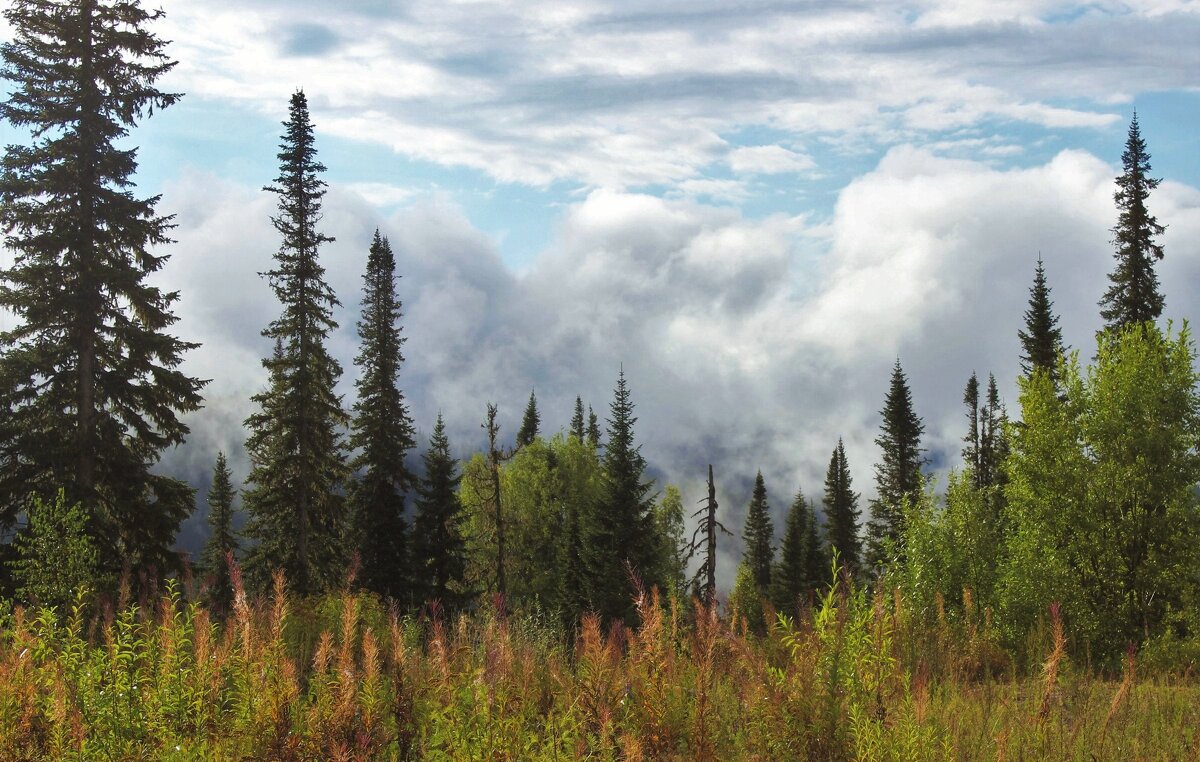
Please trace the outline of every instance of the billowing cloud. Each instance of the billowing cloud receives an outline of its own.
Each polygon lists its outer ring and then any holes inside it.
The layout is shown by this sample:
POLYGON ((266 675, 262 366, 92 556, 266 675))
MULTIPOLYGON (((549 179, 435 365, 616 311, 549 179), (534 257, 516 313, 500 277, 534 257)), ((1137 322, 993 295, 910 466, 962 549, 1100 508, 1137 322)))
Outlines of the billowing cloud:
MULTIPOLYGON (((637 405, 637 437, 654 470, 696 500, 707 463, 715 464, 728 525, 739 526, 755 469, 764 470, 778 521, 797 487, 818 498, 830 450, 844 436, 857 489, 870 496, 879 408, 894 358, 899 357, 911 379, 917 411, 926 419, 928 452, 938 470, 957 462, 963 428, 960 394, 970 372, 995 373, 1010 408, 1015 408, 1019 329, 1036 256, 1043 255, 1067 339, 1087 356, 1111 262, 1112 167, 1087 153, 1065 150, 1046 164, 1011 171, 900 146, 840 194, 833 220, 820 225, 786 214, 750 221, 734 208, 600 189, 564 209, 554 242, 520 275, 505 267, 494 245, 455 208, 436 199, 419 202, 386 218, 355 193, 334 186, 327 199, 324 228, 338 240, 324 249, 323 261, 344 306, 332 345, 347 371, 342 387, 351 402, 359 280, 374 227, 389 235, 398 257, 407 359, 400 379, 424 435, 440 410, 460 456, 479 446, 485 402, 501 404, 503 431, 513 434, 530 387, 536 388, 547 432, 566 427, 576 393, 604 413, 619 368, 624 367, 637 405)), ((208 464, 217 445, 236 449, 249 397, 265 381, 257 360, 270 349, 257 333, 278 310, 266 285, 256 274, 270 268, 276 239, 267 219, 275 200, 199 174, 167 191, 163 205, 180 213, 174 257, 163 277, 183 292, 180 329, 186 337, 206 344, 188 357, 188 371, 211 379, 208 408, 192 416, 196 436, 167 462, 208 464)), ((1167 229, 1161 275, 1170 317, 1187 318, 1200 307, 1200 189, 1164 182, 1151 201, 1167 229)))

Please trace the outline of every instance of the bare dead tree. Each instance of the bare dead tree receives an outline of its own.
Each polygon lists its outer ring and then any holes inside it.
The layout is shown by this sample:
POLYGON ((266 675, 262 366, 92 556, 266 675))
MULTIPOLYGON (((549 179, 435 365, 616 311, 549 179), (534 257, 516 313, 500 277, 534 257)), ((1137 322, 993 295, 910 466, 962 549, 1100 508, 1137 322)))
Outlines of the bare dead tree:
POLYGON ((700 517, 688 548, 688 561, 699 551, 704 560, 690 582, 694 588, 699 587, 701 599, 705 604, 710 605, 715 601, 716 585, 715 577, 717 557, 716 543, 718 530, 729 536, 734 536, 716 517, 718 505, 716 495, 712 464, 708 468, 708 497, 699 502, 705 506, 693 513, 693 518, 700 517))

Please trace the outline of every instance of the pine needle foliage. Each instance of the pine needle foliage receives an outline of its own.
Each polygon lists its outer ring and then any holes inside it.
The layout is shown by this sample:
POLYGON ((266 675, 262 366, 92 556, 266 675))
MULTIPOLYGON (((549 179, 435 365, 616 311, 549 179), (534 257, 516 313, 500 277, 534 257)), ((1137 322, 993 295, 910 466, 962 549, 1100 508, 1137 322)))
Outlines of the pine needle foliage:
POLYGON ((265 188, 279 197, 278 213, 271 219, 282 239, 275 268, 266 274, 283 314, 262 332, 276 343, 276 352, 263 363, 270 375, 269 387, 253 399, 260 408, 245 421, 251 433, 246 444, 252 463, 244 504, 251 517, 245 532, 257 541, 247 558, 247 572, 255 588, 265 587, 276 568, 284 570, 297 593, 306 594, 327 589, 337 581, 345 568, 346 505, 342 492, 348 476, 342 430, 350 423, 334 387, 343 371, 324 345, 337 326, 331 311, 341 305, 324 278, 325 271, 318 258, 320 245, 334 240, 317 229, 325 183, 319 176, 326 168, 317 161, 313 126, 303 91, 292 95, 279 155, 280 172, 275 185, 265 188))
POLYGON ((137 121, 178 101, 180 95, 159 90, 154 84, 175 65, 165 53, 166 43, 148 28, 164 14, 143 10, 137 2, 92 0, 13 0, 3 13, 13 32, 0 49, 9 96, 0 106, 0 117, 32 141, 8 146, 0 163, 0 223, 14 264, 0 272, 0 308, 16 315, 16 324, 0 336, 0 525, 9 528, 32 495, 51 501, 62 487, 68 502, 83 507, 102 568, 113 574, 126 567, 140 575, 159 576, 179 567, 171 546, 181 520, 190 513, 195 493, 183 481, 153 472, 163 450, 182 443, 189 430, 179 417, 200 407, 202 382, 178 370, 185 352, 198 346, 170 335, 178 292, 165 292, 150 281, 166 264, 172 217, 157 214, 158 197, 139 198, 133 191, 138 151, 126 141, 137 121))
POLYGON ((397 379, 404 358, 401 351, 404 340, 398 322, 402 315, 400 301, 396 293, 395 258, 388 239, 376 230, 369 252, 363 287, 362 315, 357 327, 361 343, 355 362, 361 371, 356 383, 358 398, 354 406, 349 446, 358 452, 349 467, 357 474, 349 493, 354 545, 360 556, 359 580, 365 588, 384 596, 407 599, 410 585, 409 532, 405 516, 405 496, 415 488, 415 477, 407 466, 406 455, 414 446, 414 426, 397 379))

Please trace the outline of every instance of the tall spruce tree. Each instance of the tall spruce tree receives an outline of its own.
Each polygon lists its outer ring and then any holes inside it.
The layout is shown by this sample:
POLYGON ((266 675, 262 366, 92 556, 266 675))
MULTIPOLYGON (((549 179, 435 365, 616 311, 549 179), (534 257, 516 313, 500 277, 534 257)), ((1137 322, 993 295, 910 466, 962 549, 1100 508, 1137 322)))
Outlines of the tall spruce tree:
POLYGON ((800 490, 798 489, 785 520, 783 538, 779 549, 778 560, 772 571, 771 586, 771 597, 776 608, 784 612, 797 613, 799 602, 822 583, 828 574, 828 566, 818 533, 815 512, 800 490))
POLYGON ((975 485, 979 486, 981 475, 980 471, 981 451, 980 422, 980 399, 978 377, 973 371, 964 390, 963 403, 967 406, 968 432, 963 438, 965 446, 962 450, 962 456, 965 464, 971 471, 975 485))
POLYGON ((532 444, 540 432, 540 416, 537 405, 535 391, 531 390, 530 397, 523 415, 522 423, 516 438, 516 445, 518 449, 532 444))
POLYGON ((742 535, 744 546, 744 557, 750 571, 754 584, 762 591, 767 591, 771 581, 771 571, 774 558, 774 529, 770 514, 765 483, 760 470, 756 477, 742 535))
POLYGON ((0 118, 32 137, 29 145, 9 145, 0 164, 0 221, 14 264, 0 272, 0 308, 16 316, 16 326, 0 334, 0 338, 0 528, 10 527, 33 495, 50 502, 62 487, 67 504, 80 504, 103 574, 129 567, 147 574, 175 569, 178 557, 169 550, 181 520, 190 513, 195 492, 182 481, 152 472, 163 450, 181 443, 189 430, 178 417, 199 407, 202 382, 177 370, 184 352, 195 347, 166 333, 177 319, 171 311, 179 292, 165 292, 148 281, 170 258, 159 248, 168 244, 172 218, 155 212, 159 197, 139 198, 132 192, 138 151, 125 140, 138 119, 175 103, 180 95, 159 91, 153 84, 175 65, 164 53, 166 43, 147 29, 163 12, 146 12, 134 1, 116 3, 87 0, 11 0, 4 12, 13 36, 0 47, 8 97, 0 106, 0 118))
POLYGON ((423 456, 426 474, 420 485, 414 524, 414 574, 415 588, 423 600, 437 600, 444 606, 455 608, 464 602, 463 582, 466 568, 466 545, 462 530, 463 515, 458 493, 459 476, 457 472, 457 460, 452 457, 443 419, 439 413, 427 451, 423 456))
POLYGON ((826 518, 826 533, 831 551, 837 552, 839 562, 851 575, 857 574, 861 567, 861 542, 859 536, 859 519, 858 495, 852 491, 852 481, 844 449, 841 438, 833 451, 826 475, 823 505, 826 518))
POLYGON ((279 212, 271 220, 282 238, 274 269, 267 273, 271 287, 282 306, 282 314, 263 331, 263 336, 275 340, 279 351, 263 362, 272 377, 267 390, 255 397, 261 408, 245 421, 251 433, 246 444, 252 463, 244 504, 251 518, 245 533, 259 541, 247 557, 247 572, 253 583, 264 587, 274 570, 283 569, 291 589, 302 595, 326 590, 338 582, 346 562, 344 542, 346 510, 342 490, 349 474, 341 431, 349 420, 334 389, 342 369, 325 347, 326 338, 337 326, 331 310, 340 303, 324 279, 325 272, 318 259, 319 246, 334 239, 317 231, 325 183, 319 178, 325 167, 317 161, 312 123, 303 91, 292 96, 279 154, 280 172, 275 185, 264 189, 279 196, 279 212))
POLYGON ((232 584, 229 558, 237 553, 238 541, 232 526, 234 497, 236 493, 232 484, 232 476, 224 453, 220 452, 217 457, 206 501, 209 509, 207 519, 210 529, 210 534, 202 550, 200 564, 208 585, 208 600, 221 612, 229 611, 232 601, 232 584))
MULTIPOLYGON (((990 374, 984 402, 980 409, 980 454, 978 466, 979 472, 976 483, 978 487, 983 488, 1002 486, 1005 480, 1003 469, 1003 465, 1009 454, 1009 444, 1007 430, 1007 415, 1000 400, 994 374, 990 374)), ((998 501, 1003 499, 1003 493, 998 491, 995 496, 998 501)))
POLYGON ((601 439, 600 429, 597 415, 589 404, 588 411, 587 440, 593 448, 599 448, 601 439))
POLYGON ((655 536, 653 524, 653 501, 648 495, 651 485, 645 478, 646 463, 634 441, 634 407, 623 371, 619 375, 610 410, 603 461, 603 495, 589 512, 583 525, 582 559, 588 576, 588 597, 592 608, 606 618, 629 620, 633 614, 633 590, 630 583, 629 570, 640 575, 647 586, 661 582, 650 577, 655 570, 655 536))
POLYGON ((899 547, 903 517, 902 507, 906 499, 912 504, 920 497, 923 483, 921 468, 924 462, 920 440, 925 427, 914 411, 911 394, 898 358, 893 368, 890 385, 881 414, 883 418, 880 434, 874 442, 880 447, 882 458, 875 468, 877 498, 871 502, 871 518, 868 524, 868 539, 867 567, 879 572, 890 560, 891 552, 903 552, 899 547))
POLYGON ((1163 258, 1163 247, 1155 239, 1166 230, 1147 209, 1146 202, 1151 191, 1159 186, 1160 180, 1151 177, 1150 157, 1135 112, 1129 126, 1126 144, 1122 155, 1123 171, 1116 179, 1114 198, 1119 213, 1117 225, 1113 228, 1116 266, 1109 276, 1111 284, 1100 303, 1107 328, 1114 329, 1155 320, 1161 315, 1164 304, 1153 264, 1163 258))
POLYGON ((1022 345, 1021 366, 1026 378, 1031 377, 1036 369, 1043 369, 1057 384, 1058 368, 1058 359, 1065 351, 1059 319, 1053 312, 1053 303, 1049 296, 1051 290, 1047 284, 1043 260, 1039 254, 1033 284, 1030 289, 1029 305, 1024 314, 1025 327, 1017 333, 1022 345))
POLYGON ((415 445, 413 423, 396 378, 402 364, 401 303, 396 293, 395 259, 388 239, 375 230, 364 277, 362 315, 357 327, 362 346, 355 361, 362 371, 356 383, 358 393, 349 445, 359 452, 350 465, 358 476, 349 493, 355 543, 362 562, 358 579, 365 588, 381 595, 403 600, 407 595, 410 562, 408 555, 408 529, 405 517, 405 496, 415 485, 416 480, 406 464, 406 455, 415 445))
POLYGON ((585 441, 586 433, 583 403, 581 397, 577 396, 572 419, 570 433, 574 436, 581 442, 585 441))

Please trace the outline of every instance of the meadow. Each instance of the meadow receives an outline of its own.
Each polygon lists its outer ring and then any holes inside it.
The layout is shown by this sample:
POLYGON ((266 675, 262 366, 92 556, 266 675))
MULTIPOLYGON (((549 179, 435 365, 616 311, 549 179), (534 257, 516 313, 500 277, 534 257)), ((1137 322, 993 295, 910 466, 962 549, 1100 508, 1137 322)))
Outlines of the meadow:
POLYGON ((1188 667, 1144 669, 1131 648, 1119 673, 1108 674, 1070 655, 1059 608, 1053 607, 1020 654, 999 647, 988 612, 973 609, 969 594, 960 615, 909 610, 901 593, 871 595, 844 582, 830 589, 796 620, 776 615, 768 628, 693 602, 639 594, 636 626, 603 625, 590 615, 571 633, 537 612, 501 614, 495 605, 468 614, 401 616, 372 596, 350 592, 304 599, 290 596, 277 576, 273 595, 250 601, 238 586, 231 613, 220 618, 170 585, 156 602, 118 606, 92 613, 81 603, 62 616, 51 610, 11 609, 0 625, 0 760, 790 760, 1171 760, 1200 758, 1200 687, 1188 667))

